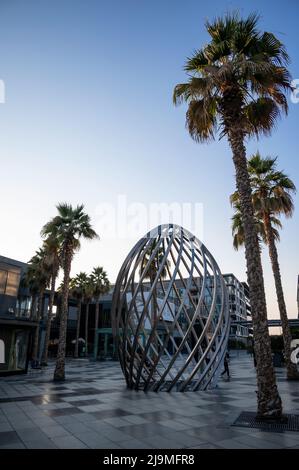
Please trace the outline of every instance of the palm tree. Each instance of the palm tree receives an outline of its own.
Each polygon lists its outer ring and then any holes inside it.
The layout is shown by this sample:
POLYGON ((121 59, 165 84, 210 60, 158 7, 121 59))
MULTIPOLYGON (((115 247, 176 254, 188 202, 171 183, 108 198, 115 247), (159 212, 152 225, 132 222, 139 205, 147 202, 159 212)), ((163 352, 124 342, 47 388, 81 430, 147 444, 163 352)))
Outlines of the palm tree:
POLYGON ((80 205, 73 207, 66 203, 59 203, 57 207, 58 214, 45 224, 41 232, 43 237, 53 236, 58 240, 61 247, 61 263, 63 272, 62 308, 60 322, 59 340, 56 364, 54 375, 54 381, 60 381, 65 379, 65 363, 66 341, 68 306, 69 283, 72 260, 76 251, 80 250, 80 238, 91 240, 97 238, 97 234, 92 228, 89 215, 84 212, 84 206, 80 205))
POLYGON ((89 314, 90 304, 93 298, 93 289, 90 277, 88 277, 88 280, 85 289, 84 304, 85 302, 85 357, 89 356, 88 355, 88 338, 89 318, 89 314))
POLYGON ((40 321, 43 315, 43 300, 45 291, 50 280, 51 274, 49 267, 46 262, 46 255, 45 250, 42 248, 35 252, 35 255, 31 259, 28 264, 29 264, 28 269, 26 273, 26 279, 25 283, 29 286, 35 285, 36 290, 38 293, 38 297, 37 324, 35 331, 33 346, 32 359, 35 364, 38 360, 39 339, 40 325, 40 321))
POLYGON ((57 238, 50 236, 45 240, 43 245, 45 252, 45 261, 51 273, 50 288, 50 293, 47 319, 45 339, 44 347, 42 357, 42 364, 47 366, 48 356, 48 347, 50 338, 51 326, 53 311, 54 302, 55 296, 55 292, 56 280, 59 272, 60 266, 60 246, 59 241, 57 238))
MULTIPOLYGON (((157 273, 159 270, 163 261, 165 251, 163 247, 159 247, 153 259, 149 265, 146 272, 145 279, 149 279, 150 283, 150 287, 152 287, 154 283, 157 273)), ((157 313, 159 311, 159 307, 157 297, 157 284, 152 293, 151 306, 151 326, 153 330, 160 318, 158 318, 157 313)), ((151 257, 157 246, 157 240, 152 245, 149 251, 145 253, 141 261, 140 268, 140 274, 145 270, 148 263, 151 257)), ((162 279, 167 277, 167 265, 168 267, 171 261, 167 260, 165 265, 162 269, 160 276, 162 279)), ((159 346, 157 337, 154 337, 153 342, 153 346, 157 351, 159 346)), ((153 353, 152 358, 154 360, 156 359, 156 355, 157 354, 153 353)))
POLYGON ((110 283, 106 271, 100 266, 94 268, 90 276, 90 280, 92 289, 93 296, 95 299, 95 322, 94 345, 94 359, 98 358, 97 357, 98 334, 97 332, 99 320, 99 305, 101 296, 109 292, 110 288, 110 283))
MULTIPOLYGON (((283 214, 287 217, 292 217, 294 207, 291 193, 295 193, 296 189, 294 184, 288 176, 283 172, 277 170, 276 165, 277 158, 263 158, 258 152, 248 160, 248 168, 252 192, 252 198, 256 219, 258 222, 258 232, 262 240, 267 244, 274 278, 277 298, 282 326, 286 365, 287 369, 287 378, 290 380, 299 379, 297 367, 291 360, 291 344, 292 338, 288 320, 287 312, 282 285, 276 242, 280 239, 278 228, 282 228, 281 221, 275 216, 283 214)), ((237 192, 231 196, 231 201, 235 208, 235 212, 233 222, 234 245, 237 248, 244 243, 243 233, 244 233, 242 221, 238 207, 239 196, 237 192)))
MULTIPOLYGON (((229 198, 234 209, 234 213, 232 217, 232 226, 233 242, 233 246, 237 251, 244 243, 244 228, 242 223, 242 219, 240 209, 240 205, 237 199, 237 191, 229 198)), ((264 224, 259 214, 255 214, 254 218, 260 249, 261 251, 261 245, 263 242, 266 243, 266 236, 264 224)), ((279 241, 280 237, 278 229, 283 227, 279 219, 272 214, 270 215, 271 223, 274 237, 276 241, 279 241)))
POLYGON ((21 281, 21 287, 26 288, 28 289, 31 296, 30 309, 30 313, 29 317, 31 321, 36 319, 36 314, 38 298, 39 286, 33 269, 28 269, 23 275, 21 281))
POLYGON ((76 338, 74 356, 76 358, 78 358, 79 346, 79 341, 80 327, 81 319, 82 303, 85 297, 86 288, 88 281, 88 275, 84 272, 80 272, 76 277, 70 280, 70 295, 77 300, 77 317, 76 334, 76 338))
POLYGON ((216 133, 220 130, 220 137, 226 136, 230 145, 236 174, 236 184, 240 197, 240 205, 244 229, 245 252, 252 313, 254 342, 257 364, 257 382, 258 416, 265 418, 273 418, 280 417, 282 413, 282 403, 278 392, 272 360, 270 338, 267 323, 267 311, 262 266, 251 195, 251 190, 247 165, 245 143, 246 138, 262 134, 269 135, 278 117, 282 112, 286 113, 288 108, 285 92, 291 89, 291 80, 287 67, 289 58, 283 44, 271 33, 258 31, 258 15, 250 14, 246 19, 242 19, 236 14, 228 14, 223 18, 218 18, 211 23, 207 22, 206 27, 211 39, 209 43, 194 53, 192 57, 187 59, 185 69, 189 76, 187 83, 179 84, 174 88, 174 104, 188 103, 186 122, 191 137, 197 142, 205 142, 215 138, 216 133))

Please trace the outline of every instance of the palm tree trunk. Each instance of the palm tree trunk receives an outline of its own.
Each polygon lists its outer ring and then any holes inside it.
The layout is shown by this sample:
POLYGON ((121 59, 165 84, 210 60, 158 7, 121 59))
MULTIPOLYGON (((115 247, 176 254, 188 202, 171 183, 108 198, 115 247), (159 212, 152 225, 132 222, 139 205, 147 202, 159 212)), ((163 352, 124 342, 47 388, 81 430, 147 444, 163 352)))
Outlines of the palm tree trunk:
POLYGON ((53 308, 55 295, 55 288, 57 273, 53 271, 51 281, 51 289, 49 301, 48 313, 46 329, 45 341, 42 358, 42 363, 47 366, 48 356, 48 349, 50 337, 51 329, 51 325, 53 308))
POLYGON ((264 214, 264 224, 265 228, 270 259, 275 282, 276 293, 282 325, 282 329, 284 345, 285 358, 287 370, 287 378, 290 380, 299 379, 299 375, 297 367, 291 360, 291 344, 292 338, 290 329, 288 319, 281 278, 279 262, 278 261, 278 255, 269 214, 264 214))
POLYGON ((232 86, 223 92, 223 107, 222 111, 225 128, 227 132, 228 139, 233 155, 233 161, 236 173, 236 183, 240 198, 241 214, 244 227, 245 249, 248 282, 250 291, 250 299, 252 312, 254 347, 256 356, 257 392, 257 415, 262 418, 279 418, 282 414, 282 402, 278 392, 272 358, 271 345, 267 321, 267 310, 260 250, 254 219, 254 211, 252 201, 252 194, 247 166, 246 151, 244 144, 244 126, 242 112, 242 98, 238 90, 232 86))
POLYGON ((34 320, 36 315, 37 299, 37 295, 33 294, 35 295, 32 295, 32 301, 30 309, 30 319, 33 320, 34 320))
POLYGON ((79 337, 80 331, 81 313, 82 303, 81 298, 78 302, 77 306, 78 310, 77 318, 76 331, 76 341, 75 346, 74 357, 77 358, 79 357, 79 337))
POLYGON ((37 324, 35 332, 33 348, 33 352, 32 357, 33 361, 37 361, 38 359, 39 336, 40 328, 40 321, 42 317, 43 300, 44 290, 45 289, 41 289, 40 292, 38 300, 38 307, 37 324))
POLYGON ((56 365, 54 373, 54 381, 61 381, 65 379, 65 364, 66 342, 67 327, 68 307, 69 282, 70 278, 71 263, 73 254, 71 246, 66 246, 63 266, 64 274, 62 294, 62 307, 60 316, 60 320, 59 339, 57 356, 56 361, 56 365))
POLYGON ((248 281, 250 292, 250 297, 252 312, 254 345, 257 367, 256 366, 258 391, 258 415, 262 417, 279 417, 282 413, 282 406, 281 399, 278 392, 272 358, 271 346, 267 320, 267 311, 260 251, 254 220, 251 194, 251 190, 247 168, 245 148, 242 141, 237 133, 232 132, 230 138, 230 142, 233 152, 233 159, 236 171, 237 189, 240 195, 241 213, 244 226, 245 238, 245 251, 248 281))
POLYGON ((86 305, 86 309, 85 324, 85 357, 89 356, 88 355, 88 331, 89 313, 89 308, 90 302, 88 301, 86 305))
POLYGON ((97 352, 98 335, 97 331, 99 322, 99 308, 100 298, 99 296, 96 300, 95 311, 95 329, 94 338, 94 342, 95 354, 94 352, 95 359, 96 361, 97 355, 98 350, 97 352))

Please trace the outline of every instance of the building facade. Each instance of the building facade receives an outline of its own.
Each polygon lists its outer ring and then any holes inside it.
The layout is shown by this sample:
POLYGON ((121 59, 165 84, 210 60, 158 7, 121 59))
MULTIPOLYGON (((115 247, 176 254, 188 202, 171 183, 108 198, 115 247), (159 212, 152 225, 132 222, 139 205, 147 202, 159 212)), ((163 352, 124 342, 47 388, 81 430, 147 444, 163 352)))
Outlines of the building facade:
MULTIPOLYGON (((31 296, 29 290, 22 285, 22 279, 27 269, 27 264, 0 255, 0 375, 26 372, 30 361, 33 339, 36 328, 40 329, 39 335, 40 341, 38 357, 40 362, 45 344, 45 333, 47 320, 49 297, 49 292, 45 291, 42 307, 42 313, 39 323, 33 312, 31 296)), ((113 285, 110 292, 101 299, 99 307, 99 322, 97 332, 95 328, 95 303, 91 302, 88 307, 82 304, 80 328, 80 336, 85 344, 80 354, 84 357, 86 348, 89 356, 102 359, 113 358, 115 351, 113 340, 111 320, 111 313, 113 290, 113 285)), ((246 320, 250 314, 249 290, 247 284, 238 280, 232 273, 223 275, 228 289, 229 301, 229 308, 232 321, 238 322, 246 320)), ((77 322, 77 304, 75 299, 69 299, 69 305, 67 329, 67 356, 73 356, 77 322)), ((59 321, 60 299, 57 294, 55 298, 49 349, 49 356, 56 357, 59 335, 59 321)), ((186 308, 192 311, 192 305, 197 303, 201 287, 199 278, 195 280, 194 287, 191 291, 191 299, 184 295, 186 284, 184 279, 178 279, 175 284, 181 298, 185 298, 186 308)), ((231 325, 230 340, 238 346, 241 341, 246 346, 250 332, 247 327, 240 324, 231 325)), ((171 311, 175 312, 179 307, 176 295, 172 304, 163 310, 163 321, 172 321, 173 317, 171 311)), ((210 300, 209 291, 209 286, 206 286, 205 301, 207 307, 210 300)), ((157 302, 163 298, 163 291, 157 293, 157 302)), ((166 290, 168 281, 166 279, 163 283, 166 290)), ((149 283, 145 283, 145 289, 150 289, 149 283)), ((163 338, 162 320, 160 332, 163 338)), ((212 277, 209 282, 214 282, 212 277)), ((205 310, 201 314, 205 316, 205 310)))
MULTIPOLYGON (((0 256, 0 376, 12 374, 23 373, 27 371, 31 356, 34 335, 37 327, 39 330, 39 341, 38 360, 40 363, 45 343, 45 337, 48 314, 49 295, 49 291, 45 291, 42 301, 41 317, 39 323, 37 320, 37 305, 32 305, 32 297, 29 291, 22 282, 28 268, 28 264, 2 256, 0 256)), ((72 347, 70 343, 75 338, 75 334, 77 321, 77 306, 71 298, 69 302, 68 327, 67 341, 68 351, 70 355, 72 347)), ((54 312, 51 331, 52 344, 54 342, 53 352, 56 352, 59 333, 59 296, 55 295, 54 312)))
MULTIPOLYGON (((251 330, 240 322, 247 321, 251 314, 249 295, 249 288, 247 283, 239 281, 234 274, 230 273, 223 275, 228 291, 228 297, 230 317, 233 324, 231 325, 229 338, 231 347, 235 348, 246 347, 251 334, 251 330)), ((174 284, 176 292, 170 293, 168 302, 164 306, 161 320, 158 325, 159 335, 163 341, 165 327, 163 326, 166 322, 172 322, 180 306, 181 301, 184 301, 185 309, 191 315, 198 302, 201 292, 202 286, 200 278, 194 278, 192 286, 190 290, 190 296, 186 294, 187 279, 179 279, 175 280, 174 284), (181 300, 177 300, 179 296, 181 300)), ((203 318, 205 317, 212 301, 211 291, 214 281, 212 276, 207 283, 204 294, 204 301, 200 311, 203 318)), ((168 289, 169 281, 165 280, 162 287, 157 285, 156 302, 159 307, 164 304, 163 300, 165 292, 168 289)), ((149 282, 144 282, 144 291, 143 295, 145 299, 151 287, 149 282)), ((182 313, 180 321, 183 330, 189 325, 183 325, 186 318, 182 313)), ((150 331, 150 323, 147 319, 144 326, 150 331)), ((194 326, 197 334, 201 331, 196 322, 194 326)), ((138 310, 139 300, 137 296, 136 301, 136 306, 138 310)), ((221 299, 216 299, 220 310, 220 305, 221 299)), ((143 303, 141 298, 140 301, 141 308, 143 308, 143 303)), ((151 303, 148 307, 150 311, 152 307, 151 303)))
POLYGON ((14 373, 23 373, 27 371, 28 364, 33 334, 37 325, 36 321, 30 317, 31 303, 31 297, 27 289, 22 287, 21 280, 27 269, 27 264, 6 257, 0 256, 0 375, 6 375, 14 373))
MULTIPOLYGON (((239 322, 246 321, 251 315, 251 311, 249 295, 249 288, 247 283, 239 281, 233 273, 223 275, 228 290, 230 315, 232 322, 239 322)), ((230 339, 232 346, 235 341, 235 347, 241 344, 247 345, 248 339, 250 336, 250 331, 247 326, 240 324, 231 325, 230 335, 229 339, 230 339)))

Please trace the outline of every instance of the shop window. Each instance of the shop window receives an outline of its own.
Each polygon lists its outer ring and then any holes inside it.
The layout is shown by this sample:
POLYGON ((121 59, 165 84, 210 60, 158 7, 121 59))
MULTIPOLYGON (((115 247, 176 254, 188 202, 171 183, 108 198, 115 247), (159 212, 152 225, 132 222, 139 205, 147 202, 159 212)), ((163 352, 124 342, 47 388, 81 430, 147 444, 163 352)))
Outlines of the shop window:
POLYGON ((0 372, 15 371, 21 371, 25 370, 26 366, 28 349, 29 341, 29 331, 25 330, 8 328, 2 328, 1 333, 2 338, 0 341, 0 372), (2 358, 2 351, 4 356, 2 358))
POLYGON ((19 287, 20 279, 20 268, 14 267, 7 265, 2 264, 0 267, 0 294, 12 296, 17 296, 19 287))
POLYGON ((7 279, 7 271, 0 269, 0 294, 4 294, 5 292, 6 285, 7 279))
POLYGON ((7 281, 5 293, 7 295, 13 296, 17 296, 18 292, 19 285, 20 279, 20 272, 15 272, 9 271, 7 277, 7 281))

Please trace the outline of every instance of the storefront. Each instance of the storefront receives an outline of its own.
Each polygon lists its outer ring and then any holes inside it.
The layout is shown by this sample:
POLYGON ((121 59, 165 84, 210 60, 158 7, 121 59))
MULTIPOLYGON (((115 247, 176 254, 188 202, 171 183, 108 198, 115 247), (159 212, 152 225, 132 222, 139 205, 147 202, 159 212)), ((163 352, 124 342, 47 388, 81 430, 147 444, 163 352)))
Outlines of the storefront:
POLYGON ((27 373, 29 358, 29 353, 31 349, 32 337, 37 323, 32 322, 15 320, 5 320, 1 319, 0 326, 0 375, 6 375, 22 373, 27 373))
POLYGON ((115 346, 112 332, 112 328, 99 328, 96 332, 94 348, 93 354, 95 359, 102 359, 104 360, 109 359, 113 359, 115 356, 115 346))

